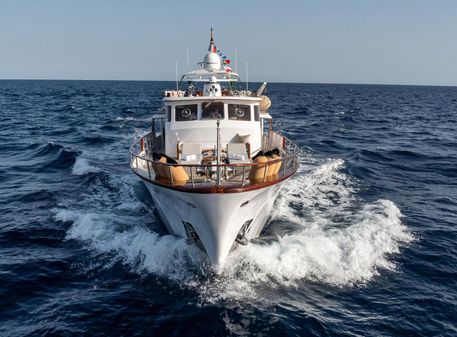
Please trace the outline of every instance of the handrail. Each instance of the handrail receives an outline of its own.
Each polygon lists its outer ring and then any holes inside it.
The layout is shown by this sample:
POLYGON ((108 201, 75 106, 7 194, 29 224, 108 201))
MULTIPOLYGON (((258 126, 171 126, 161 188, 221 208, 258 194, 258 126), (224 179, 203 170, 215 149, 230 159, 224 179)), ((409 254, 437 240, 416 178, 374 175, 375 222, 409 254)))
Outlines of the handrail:
MULTIPOLYGON (((193 164, 179 163, 175 164, 167 163, 161 163, 153 160, 153 159, 142 156, 133 152, 133 148, 137 145, 140 145, 141 140, 146 137, 153 133, 149 133, 135 141, 130 147, 129 151, 131 155, 143 160, 166 166, 187 166, 191 167, 198 166, 218 166, 217 164, 193 164)), ((293 145, 294 149, 293 153, 286 157, 283 157, 269 161, 269 163, 275 163, 281 161, 284 159, 288 159, 295 156, 299 154, 299 146, 288 139, 284 136, 281 136, 291 145, 293 145)), ((219 166, 253 166, 262 165, 257 163, 239 163, 235 164, 219 164, 219 166)))
POLYGON ((217 183, 217 178, 213 177, 219 168, 222 178, 219 187, 244 187, 268 183, 273 184, 290 176, 298 170, 298 161, 299 147, 287 138, 282 136, 284 140, 283 147, 283 156, 277 159, 272 159, 267 162, 261 163, 222 163, 216 164, 210 163, 200 164, 178 163, 174 164, 155 161, 150 157, 146 156, 143 146, 148 137, 153 140, 154 134, 149 133, 137 140, 131 145, 129 150, 131 158, 130 165, 133 171, 141 177, 157 184, 172 186, 178 185, 182 187, 193 189, 204 186, 215 186, 217 183), (171 168, 183 167, 189 179, 183 182, 176 182, 171 168), (272 176, 267 175, 271 166, 279 164, 276 174, 272 176), (264 174, 261 179, 256 179, 250 173, 260 169, 260 174, 264 174), (161 167, 167 175, 167 178, 163 177, 158 178, 157 172, 161 167))

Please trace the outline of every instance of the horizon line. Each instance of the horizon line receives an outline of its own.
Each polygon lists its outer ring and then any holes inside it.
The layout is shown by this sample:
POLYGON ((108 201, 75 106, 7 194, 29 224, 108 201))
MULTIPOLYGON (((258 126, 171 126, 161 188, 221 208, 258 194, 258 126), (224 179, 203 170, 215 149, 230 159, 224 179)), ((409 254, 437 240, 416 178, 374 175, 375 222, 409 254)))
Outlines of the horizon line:
MULTIPOLYGON (((285 81, 266 81, 268 83, 279 84, 315 84, 338 85, 358 85, 399 86, 420 86, 427 87, 425 86, 436 87, 457 87, 457 84, 453 85, 449 84, 418 84, 396 83, 360 83, 352 82, 354 83, 346 82, 307 82, 285 81)), ((77 81, 88 82, 92 81, 94 82, 98 81, 125 82, 171 82, 175 83, 177 80, 160 80, 138 79, 83 79, 79 78, 75 79, 70 78, 66 79, 60 78, 0 78, 0 81, 77 81)), ((249 83, 261 83, 265 81, 249 81, 249 83)), ((238 83, 246 83, 245 81, 241 81, 238 83)))

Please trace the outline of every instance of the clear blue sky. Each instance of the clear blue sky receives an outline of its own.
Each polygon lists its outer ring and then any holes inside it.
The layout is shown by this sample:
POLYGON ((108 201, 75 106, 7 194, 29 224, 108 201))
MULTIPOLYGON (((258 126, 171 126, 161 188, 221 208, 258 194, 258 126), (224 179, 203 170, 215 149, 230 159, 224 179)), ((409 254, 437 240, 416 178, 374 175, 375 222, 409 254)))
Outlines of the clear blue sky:
POLYGON ((238 49, 238 70, 243 76, 245 60, 249 62, 249 79, 254 81, 358 83, 457 85, 457 0, 375 0, 251 1, 220 1, 62 0, 0 0, 0 78, 101 79, 173 80, 175 75, 175 61, 179 62, 180 71, 187 70, 185 49, 189 47, 189 57, 192 67, 203 57, 208 45, 209 27, 214 26, 217 46, 233 60, 235 47, 238 49))

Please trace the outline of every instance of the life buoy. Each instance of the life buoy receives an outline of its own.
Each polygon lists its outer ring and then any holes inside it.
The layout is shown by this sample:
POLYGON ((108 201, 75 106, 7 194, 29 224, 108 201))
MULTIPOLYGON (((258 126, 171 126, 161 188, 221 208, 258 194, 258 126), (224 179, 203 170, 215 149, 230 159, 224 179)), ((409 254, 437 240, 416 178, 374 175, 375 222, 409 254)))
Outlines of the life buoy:
POLYGON ((268 110, 271 106, 271 101, 268 96, 263 95, 259 97, 262 99, 259 104, 260 108, 260 110, 264 112, 268 111, 268 110))

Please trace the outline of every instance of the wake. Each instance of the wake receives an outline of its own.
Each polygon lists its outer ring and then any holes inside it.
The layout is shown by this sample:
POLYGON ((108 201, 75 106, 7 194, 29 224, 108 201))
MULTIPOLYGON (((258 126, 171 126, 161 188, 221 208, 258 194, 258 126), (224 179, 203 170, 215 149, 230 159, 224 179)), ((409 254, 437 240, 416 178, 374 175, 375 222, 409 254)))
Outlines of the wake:
MULTIPOLYGON (((311 281, 337 286, 350 286, 367 282, 384 270, 396 270, 393 254, 398 254, 401 246, 413 240, 413 236, 401 222, 402 215, 398 207, 391 201, 382 199, 367 203, 357 197, 357 185, 344 171, 344 160, 336 159, 319 162, 314 159, 302 157, 300 171, 286 183, 275 205, 270 232, 271 240, 259 240, 246 246, 241 246, 231 253, 223 275, 215 279, 208 276, 206 257, 197 248, 187 245, 183 239, 170 235, 161 235, 142 223, 144 219, 137 216, 145 208, 132 192, 133 178, 117 177, 118 193, 104 195, 103 189, 97 188, 90 197, 90 211, 66 209, 55 210, 55 219, 72 224, 66 235, 68 240, 79 240, 96 252, 112 254, 129 268, 139 272, 162 276, 170 279, 185 287, 195 288, 208 299, 256 297, 257 287, 293 287, 302 282, 311 281), (291 229, 283 233, 274 231, 276 223, 285 224, 291 229), (120 204, 117 198, 124 198, 120 204)), ((147 217, 152 217, 152 213, 146 213, 147 217)))

